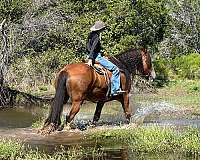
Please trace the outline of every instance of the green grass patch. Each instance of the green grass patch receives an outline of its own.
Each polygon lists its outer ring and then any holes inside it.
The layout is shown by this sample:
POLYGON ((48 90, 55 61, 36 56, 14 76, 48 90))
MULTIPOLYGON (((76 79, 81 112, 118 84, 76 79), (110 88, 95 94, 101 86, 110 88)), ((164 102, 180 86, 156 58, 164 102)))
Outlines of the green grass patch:
POLYGON ((38 120, 32 123, 31 127, 34 128, 38 128, 42 127, 45 121, 45 118, 39 118, 38 120))
POLYGON ((168 90, 169 88, 170 90, 168 91, 178 91, 176 90, 186 93, 190 93, 191 91, 193 92, 200 93, 200 79, 193 80, 189 80, 185 79, 186 80, 178 79, 177 80, 173 80, 168 83, 165 88, 168 90))
POLYGON ((97 157, 97 158, 102 156, 102 151, 99 150, 94 147, 86 147, 84 148, 80 146, 76 146, 68 148, 61 146, 59 148, 55 149, 55 151, 50 153, 46 153, 37 149, 32 149, 29 147, 25 146, 22 142, 15 140, 8 140, 2 139, 4 140, 0 140, 0 159, 11 159, 20 160, 24 159, 29 160, 47 160, 45 159, 52 160, 73 160, 82 159, 90 157, 97 157))
POLYGON ((16 156, 21 154, 21 150, 22 151, 24 150, 24 146, 18 141, 15 141, 2 139, 0 141, 0 159, 11 159, 12 157, 16 157, 16 156))
POLYGON ((157 153, 164 152, 162 153, 169 152, 181 152, 193 154, 200 154, 200 131, 197 129, 190 128, 180 133, 178 133, 174 130, 169 128, 155 127, 138 127, 140 128, 128 129, 123 129, 111 130, 101 131, 91 134, 89 138, 96 141, 96 143, 100 144, 105 147, 111 147, 113 146, 113 142, 116 144, 126 145, 132 149, 133 151, 140 152, 144 152, 157 153))
POLYGON ((157 93, 139 94, 135 94, 133 97, 134 101, 140 103, 144 103, 144 104, 148 103, 153 103, 163 101, 173 104, 177 107, 180 108, 185 108, 194 110, 195 112, 199 112, 200 110, 200 103, 199 99, 200 95, 200 80, 173 80, 175 81, 171 81, 164 87, 157 89, 157 93))

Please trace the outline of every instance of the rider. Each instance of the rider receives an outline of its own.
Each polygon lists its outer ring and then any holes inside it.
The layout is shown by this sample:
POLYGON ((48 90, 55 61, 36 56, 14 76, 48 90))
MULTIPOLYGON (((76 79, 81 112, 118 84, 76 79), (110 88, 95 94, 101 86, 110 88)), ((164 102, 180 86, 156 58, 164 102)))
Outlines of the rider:
POLYGON ((120 87, 120 73, 118 67, 107 59, 102 56, 101 51, 100 34, 106 27, 104 22, 100 21, 96 21, 94 25, 90 28, 91 31, 88 37, 87 45, 87 49, 89 53, 89 59, 87 64, 90 66, 92 66, 96 60, 98 62, 107 69, 112 72, 111 85, 111 95, 114 96, 125 93, 125 91, 122 91, 120 87))

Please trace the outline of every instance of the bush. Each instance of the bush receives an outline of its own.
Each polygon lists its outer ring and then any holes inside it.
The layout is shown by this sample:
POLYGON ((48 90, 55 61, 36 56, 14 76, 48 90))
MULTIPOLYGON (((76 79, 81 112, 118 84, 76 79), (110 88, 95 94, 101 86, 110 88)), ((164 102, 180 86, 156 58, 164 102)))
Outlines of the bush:
MULTIPOLYGON (((184 78, 191 79, 199 79, 200 77, 200 54, 189 54, 191 55, 186 55, 179 57, 174 58, 176 59, 170 59, 158 57, 153 63, 154 63, 154 68, 156 72, 156 81, 158 86, 162 86, 171 79, 186 79, 184 78)), ((197 85, 192 85, 194 86, 190 86, 190 91, 197 91, 199 90, 199 86, 197 85)))
POLYGON ((200 78, 200 54, 191 54, 189 55, 182 56, 180 57, 176 57, 173 61, 174 70, 179 76, 181 78, 195 79, 200 78))
POLYGON ((23 0, 14 0, 10 1, 1 1, 0 4, 0 21, 2 21, 2 19, 8 19, 13 22, 18 23, 21 21, 22 16, 26 13, 28 8, 31 4, 31 1, 23 0))
MULTIPOLYGON (((10 67, 7 75, 6 78, 14 88, 17 87, 17 89, 29 92, 30 88, 33 92, 35 86, 36 87, 46 85, 54 83, 51 81, 54 80, 55 75, 59 70, 61 68, 65 65, 70 63, 77 62, 78 60, 75 56, 75 55, 71 50, 63 49, 57 49, 53 50, 49 50, 39 55, 35 55, 35 51, 30 55, 25 56, 21 58, 16 58, 10 67)), ((35 88, 37 90, 41 88, 35 88)))
POLYGON ((162 58, 158 58, 152 63, 154 64, 154 68, 156 73, 156 79, 155 81, 157 86, 162 86, 169 81, 170 75, 171 75, 170 62, 169 60, 162 58))

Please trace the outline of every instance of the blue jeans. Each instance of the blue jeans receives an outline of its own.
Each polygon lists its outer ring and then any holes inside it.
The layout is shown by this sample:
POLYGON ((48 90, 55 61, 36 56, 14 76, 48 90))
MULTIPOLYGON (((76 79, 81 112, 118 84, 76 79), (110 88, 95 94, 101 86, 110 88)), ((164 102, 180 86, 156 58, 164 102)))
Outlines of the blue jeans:
POLYGON ((115 93, 116 91, 120 89, 120 73, 118 67, 114 64, 102 56, 101 55, 100 53, 99 53, 96 58, 95 60, 99 62, 101 65, 107 69, 112 72, 111 83, 111 94, 115 93))

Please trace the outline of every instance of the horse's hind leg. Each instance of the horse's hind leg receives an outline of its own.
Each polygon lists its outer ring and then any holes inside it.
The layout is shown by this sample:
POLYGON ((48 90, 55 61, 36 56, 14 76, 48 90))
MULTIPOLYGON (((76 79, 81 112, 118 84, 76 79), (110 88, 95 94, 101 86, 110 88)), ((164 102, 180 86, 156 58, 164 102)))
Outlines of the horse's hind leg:
POLYGON ((96 110, 95 111, 92 124, 94 124, 95 126, 96 122, 98 122, 98 121, 100 118, 101 112, 104 105, 104 102, 97 102, 96 110))
POLYGON ((129 97, 127 92, 124 96, 123 94, 123 97, 120 101, 122 105, 125 115, 126 119, 127 119, 127 123, 130 123, 131 113, 131 111, 129 105, 129 97))
POLYGON ((81 100, 79 101, 72 101, 72 104, 70 112, 68 116, 66 116, 66 124, 67 126, 70 125, 71 121, 74 119, 75 115, 79 112, 80 108, 81 105, 83 101, 81 100))
MULTIPOLYGON (((64 129, 64 125, 66 124, 66 120, 65 119, 63 123, 62 121, 62 123, 58 128, 57 130, 60 131, 64 129)), ((69 100, 69 96, 67 92, 66 93, 64 99, 63 105, 64 104, 65 105, 68 101, 69 100)))

